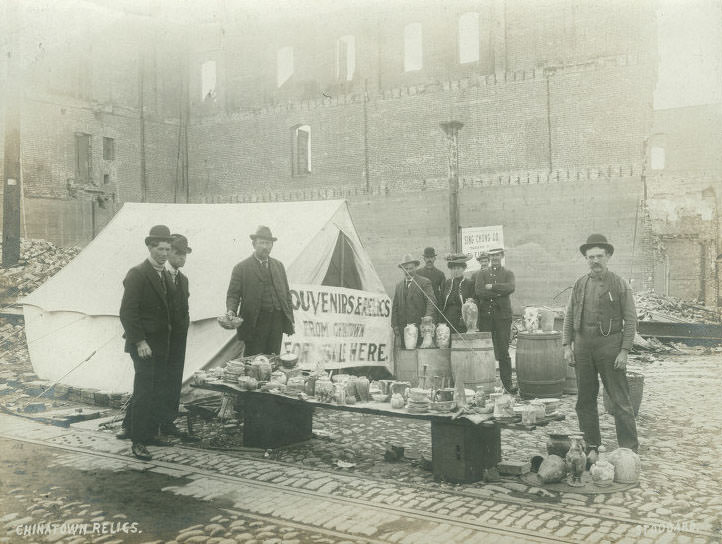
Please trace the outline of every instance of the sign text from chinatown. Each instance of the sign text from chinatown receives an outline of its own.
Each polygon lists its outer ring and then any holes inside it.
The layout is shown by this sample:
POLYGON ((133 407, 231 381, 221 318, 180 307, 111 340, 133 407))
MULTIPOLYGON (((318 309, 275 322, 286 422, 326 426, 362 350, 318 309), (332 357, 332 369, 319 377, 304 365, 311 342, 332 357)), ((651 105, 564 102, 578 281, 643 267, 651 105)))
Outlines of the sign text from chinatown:
POLYGON ((483 252, 487 252, 492 249, 500 248, 504 248, 503 226, 497 225, 498 226, 475 227, 461 228, 462 238, 461 248, 463 253, 472 255, 473 259, 468 264, 467 270, 472 271, 480 269, 479 264, 476 258, 483 252))
POLYGON ((329 368, 372 365, 383 366, 388 364, 391 329, 390 324, 391 300, 384 294, 335 287, 311 285, 291 285, 291 300, 295 322, 295 335, 284 338, 284 347, 298 355, 300 364, 304 367, 310 367, 323 360, 329 368))

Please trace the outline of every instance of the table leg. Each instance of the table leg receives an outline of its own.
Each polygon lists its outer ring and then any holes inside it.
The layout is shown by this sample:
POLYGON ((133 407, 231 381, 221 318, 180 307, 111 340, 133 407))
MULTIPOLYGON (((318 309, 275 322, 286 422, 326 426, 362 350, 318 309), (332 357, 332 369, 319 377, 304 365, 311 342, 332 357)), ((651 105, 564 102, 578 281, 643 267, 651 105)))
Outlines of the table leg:
POLYGON ((485 423, 477 425, 465 420, 436 420, 431 421, 432 445, 432 462, 434 479, 462 483, 467 483, 479 481, 483 478, 484 469, 495 467, 497 463, 501 461, 501 451, 500 428, 499 423, 485 423))

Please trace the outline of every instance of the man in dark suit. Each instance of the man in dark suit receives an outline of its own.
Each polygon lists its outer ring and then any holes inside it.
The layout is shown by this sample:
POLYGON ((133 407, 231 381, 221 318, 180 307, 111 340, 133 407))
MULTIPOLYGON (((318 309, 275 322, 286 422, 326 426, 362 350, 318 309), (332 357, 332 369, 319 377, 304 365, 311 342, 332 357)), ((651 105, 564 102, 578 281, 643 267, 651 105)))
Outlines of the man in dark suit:
POLYGON ((170 275, 172 288, 169 292, 171 296, 171 329, 168 362, 165 373, 158 382, 158 386, 163 404, 160 416, 160 432, 167 435, 182 436, 181 431, 175 426, 174 421, 177 415, 183 376, 189 319, 189 288, 188 279, 180 270, 185 264, 187 256, 192 251, 185 236, 173 233, 170 252, 165 266, 170 275))
POLYGON ((146 260, 129 270, 123 282, 124 290, 119 315, 124 330, 125 350, 132 357, 135 373, 133 392, 129 406, 128 431, 133 442, 132 452, 139 459, 148 460, 152 458, 146 446, 150 444, 158 443, 155 437, 159 421, 157 395, 155 388, 159 373, 163 372, 167 364, 171 324, 171 319, 168 292, 171 280, 164 266, 169 254, 172 240, 169 229, 164 225, 153 226, 145 240, 150 255, 146 260))
MULTIPOLYGON (((423 276, 431 281, 433 290, 436 300, 440 304, 442 300, 442 294, 446 278, 444 272, 435 267, 435 259, 437 255, 433 247, 425 247, 423 254, 424 266, 417 269, 417 276, 423 276)), ((440 314, 436 316, 440 318, 440 314)))
POLYGON ((291 302, 290 291, 284 266, 281 262, 268 256, 276 239, 267 226, 259 226, 255 234, 250 235, 254 251, 251 256, 237 264, 233 269, 227 293, 226 305, 228 317, 239 315, 243 320, 237 331, 238 339, 245 342, 245 355, 268 354, 280 354, 283 332, 291 336, 294 332, 294 320, 291 302))
MULTIPOLYGON (((404 279, 396 285, 392 306, 391 321, 394 333, 397 338, 402 334, 405 326, 409 324, 415 324, 419 326, 423 317, 434 316, 436 300, 431 281, 424 277, 418 275, 417 271, 420 261, 407 254, 398 266, 403 270, 404 279)), ((421 344, 422 337, 419 333, 417 346, 421 344)))
POLYGON ((495 355, 498 362, 501 380, 504 387, 509 393, 514 393, 519 389, 512 385, 511 359, 509 355, 509 348, 512 313, 509 295, 515 291, 515 280, 513 272, 502 266, 501 261, 504 255, 504 250, 500 248, 489 251, 491 266, 485 270, 480 270, 476 277, 475 291, 479 299, 479 306, 480 322, 485 322, 490 326, 495 355))

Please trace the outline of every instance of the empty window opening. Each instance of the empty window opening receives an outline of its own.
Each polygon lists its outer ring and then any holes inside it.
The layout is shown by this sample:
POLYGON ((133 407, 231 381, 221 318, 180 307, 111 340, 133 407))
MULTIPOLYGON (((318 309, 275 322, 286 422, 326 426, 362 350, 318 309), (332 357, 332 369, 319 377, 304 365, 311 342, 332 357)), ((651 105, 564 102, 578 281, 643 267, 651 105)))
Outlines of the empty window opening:
POLYGON ((339 80, 352 81, 355 71, 355 37, 351 35, 347 35, 340 38, 337 43, 337 52, 336 75, 337 79, 339 80))
POLYGON ((110 183, 110 176, 109 174, 105 174, 104 173, 103 178, 104 185, 106 185, 110 183))
POLYGON ((480 55, 479 44, 480 46, 479 29, 479 14, 475 12, 468 12, 460 16, 459 21, 459 63, 466 63, 475 62, 479 61, 480 55))
POLYGON ((292 175, 303 175, 310 174, 312 170, 311 161, 311 128, 307 125, 300 125, 292 128, 292 175))
POLYGON ((422 27, 421 23, 410 23, 405 26, 404 31, 404 71, 409 71, 420 70, 423 64, 422 43, 422 27))
POLYGON ((293 48, 289 46, 279 48, 277 55, 277 87, 280 87, 290 79, 294 72, 294 55, 293 48))
POLYGON ((90 182, 92 178, 91 165, 91 138, 89 134, 81 133, 75 133, 75 172, 76 182, 82 184, 86 184, 90 182))
POLYGON ((201 101, 205 101, 207 99, 211 99, 215 98, 216 92, 216 85, 217 81, 216 74, 216 61, 211 60, 204 62, 201 66, 201 101))
POLYGON ((115 160, 115 139, 107 137, 103 137, 103 160, 115 160))
POLYGON ((662 147, 652 147, 650 153, 650 164, 652 170, 663 170, 665 167, 665 149, 662 147))

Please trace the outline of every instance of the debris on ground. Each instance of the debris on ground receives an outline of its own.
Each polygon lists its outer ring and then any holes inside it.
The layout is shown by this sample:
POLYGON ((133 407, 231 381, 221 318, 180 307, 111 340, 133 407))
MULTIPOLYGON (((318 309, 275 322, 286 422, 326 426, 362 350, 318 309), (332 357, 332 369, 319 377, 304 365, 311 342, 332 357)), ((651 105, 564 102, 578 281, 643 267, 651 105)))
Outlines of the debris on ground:
POLYGON ((643 291, 635 294, 635 303, 638 319, 648 321, 684 322, 695 323, 715 324, 720 323, 720 313, 716 309, 707 307, 696 302, 683 300, 670 296, 662 295, 652 291, 643 291))
POLYGON ((17 297, 26 296, 36 289, 70 262, 82 249, 77 247, 67 248, 61 248, 46 240, 34 240, 22 239, 20 250, 20 260, 16 266, 3 269, 0 269, 0 299, 5 303, 13 302, 17 297))

